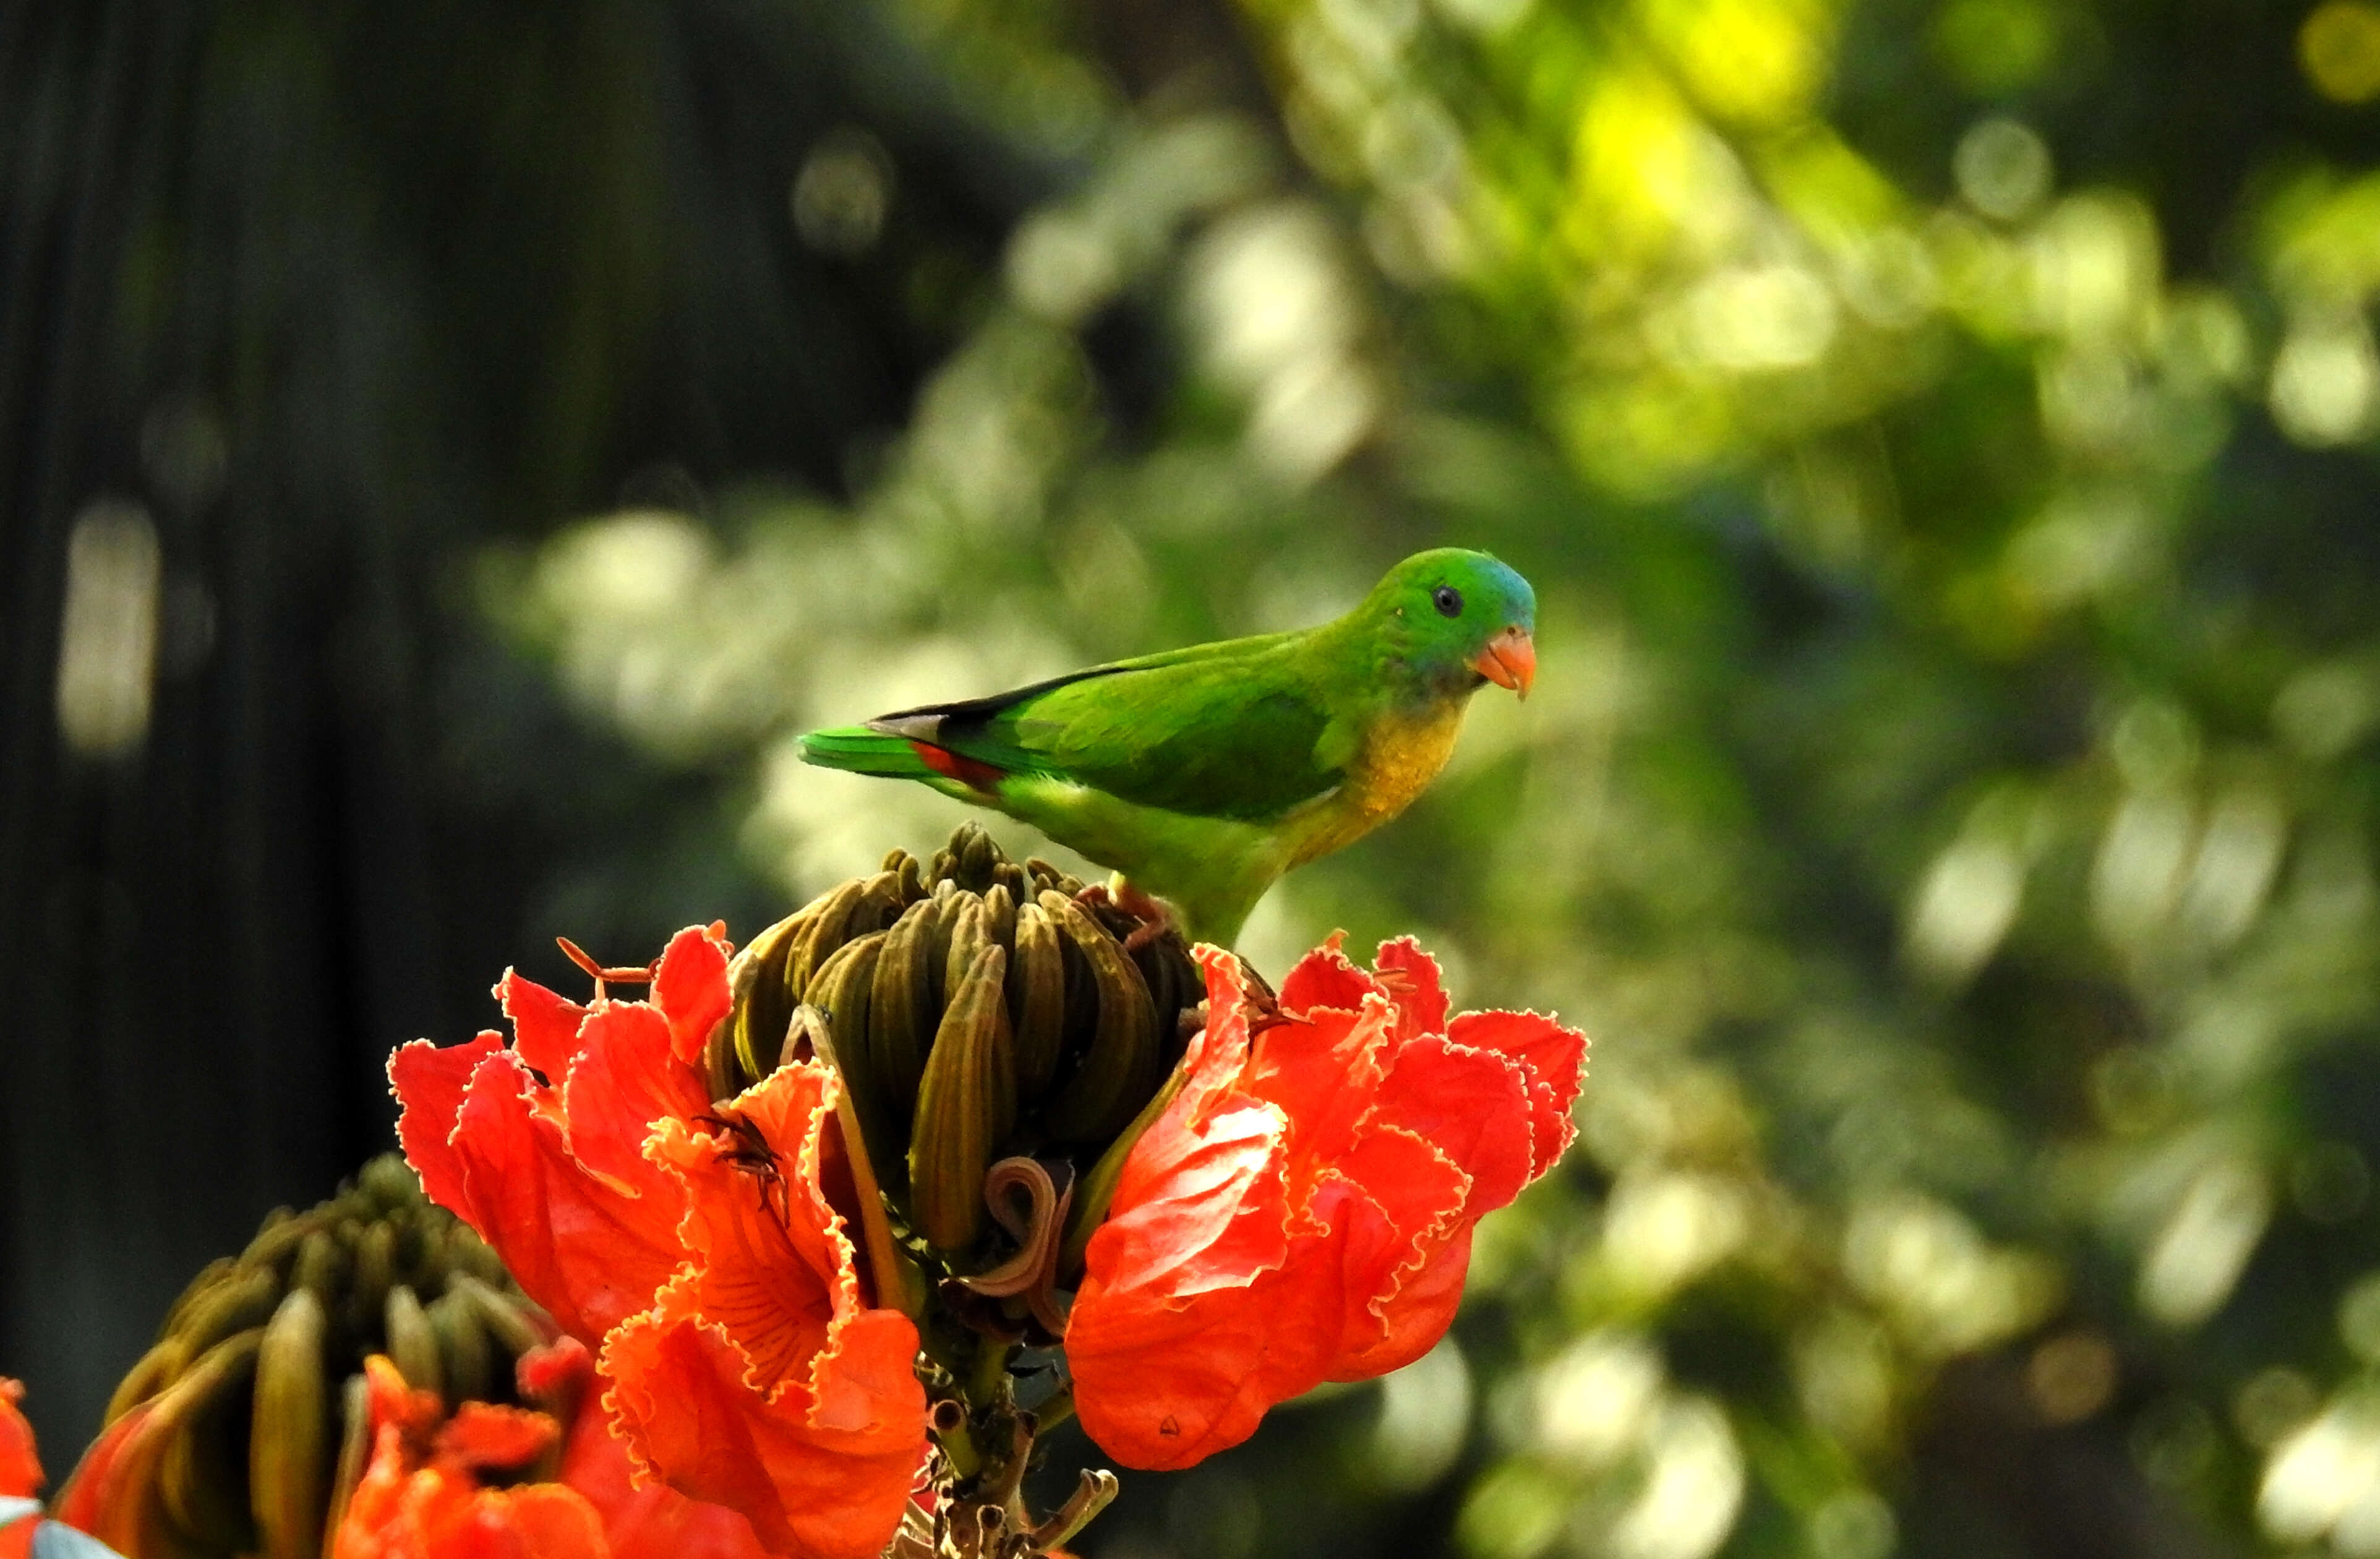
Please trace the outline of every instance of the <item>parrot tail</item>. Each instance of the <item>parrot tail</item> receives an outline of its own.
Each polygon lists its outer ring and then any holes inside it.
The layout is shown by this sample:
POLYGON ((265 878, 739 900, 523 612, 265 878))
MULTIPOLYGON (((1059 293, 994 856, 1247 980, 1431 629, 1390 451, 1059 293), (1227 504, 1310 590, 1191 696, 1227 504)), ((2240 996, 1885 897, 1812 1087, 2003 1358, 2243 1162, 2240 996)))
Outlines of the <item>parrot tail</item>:
POLYGON ((800 739, 800 756, 808 763, 876 776, 922 780, 946 789, 951 783, 985 795, 996 795, 1006 773, 1000 768, 923 740, 870 727, 845 727, 806 734, 800 739))
POLYGON ((929 780, 943 777, 920 756, 917 745, 908 739, 856 726, 810 732, 799 737, 799 754, 809 764, 878 776, 929 780))

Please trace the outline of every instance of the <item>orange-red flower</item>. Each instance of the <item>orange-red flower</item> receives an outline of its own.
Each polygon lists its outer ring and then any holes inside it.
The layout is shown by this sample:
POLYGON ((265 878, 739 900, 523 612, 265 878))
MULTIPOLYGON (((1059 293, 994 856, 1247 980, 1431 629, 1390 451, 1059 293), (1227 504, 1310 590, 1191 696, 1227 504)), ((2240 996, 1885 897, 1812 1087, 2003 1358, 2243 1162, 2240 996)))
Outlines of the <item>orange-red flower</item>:
POLYGON ((32 1497, 44 1480, 31 1428, 16 1405, 25 1394, 21 1382, 0 1376, 0 1559, 29 1559, 38 1538, 45 1553, 93 1559, 116 1553, 60 1520, 43 1519, 40 1504, 32 1497))
POLYGON ((1202 947, 1211 1017, 1187 1054, 1183 1090, 1130 1153, 1107 1219, 1087 1248, 1087 1272, 1065 1335, 1080 1416, 1092 1439, 1123 1463, 1150 1469, 1184 1468, 1247 1438, 1269 1407, 1328 1380, 1368 1379, 1417 1358, 1443 1334, 1459 1302, 1475 1223, 1547 1171, 1569 1144, 1586 1040, 1536 1014, 1465 1013, 1451 1020, 1435 963, 1408 939, 1383 945, 1374 974, 1354 967, 1333 941, 1301 962, 1281 988, 1278 1015, 1250 1026, 1244 973, 1230 954, 1202 947))
POLYGON ((374 1451, 332 1542, 332 1559, 611 1559, 600 1515, 584 1494, 557 1483, 516 1481, 560 1439, 560 1425, 542 1412, 467 1401, 448 1419, 436 1393, 410 1390, 389 1359, 376 1355, 366 1362, 374 1451))
POLYGON ((682 1232, 690 1258, 649 1309, 615 1330, 603 1349, 602 1370, 615 1383, 607 1396, 637 1460, 690 1494, 740 1510, 771 1546, 818 1555, 874 1555, 892 1539, 925 1451, 924 1395, 914 1370, 919 1338, 906 1316, 862 1305, 853 1246, 825 1191, 831 1121, 840 1081, 819 1062, 792 1061, 741 1095, 704 1130, 676 1119, 661 1122, 648 1153, 685 1185, 689 1211, 682 1232), (756 1142, 771 1143, 773 1158, 756 1172, 748 1157, 756 1142))
POLYGON ((584 1008, 509 972, 496 993, 516 1030, 509 1049, 494 1032, 444 1051, 419 1041, 396 1052, 389 1074, 404 1109, 399 1137, 429 1195, 464 1218, 498 1251, 524 1290, 602 1359, 607 1406, 636 1468, 683 1492, 743 1512, 771 1551, 825 1559, 864 1559, 890 1541, 925 1452, 925 1398, 912 1370, 918 1339, 906 1317, 865 1304, 853 1248, 834 1200, 851 1205, 832 1117, 840 1084, 826 1066, 796 1060, 715 1112, 699 1065, 706 1036, 730 1005, 722 928, 679 932, 655 968, 650 1002, 598 1001, 584 1008))
POLYGON ((628 1455, 589 1395, 593 1362, 581 1344, 566 1339, 522 1357, 518 1371, 525 1395, 551 1412, 465 1403, 448 1419, 435 1394, 409 1390, 387 1358, 367 1361, 375 1453, 333 1541, 332 1559, 767 1559, 748 1523, 738 1515, 658 1485, 634 1489, 628 1455), (560 1443, 559 1468, 551 1481, 520 1482, 522 1472, 551 1455, 560 1443))
POLYGON ((24 1386, 16 1380, 0 1376, 0 1559, 22 1559, 28 1554, 39 1520, 39 1506, 31 1497, 43 1480, 30 1427, 16 1405, 22 1398, 24 1386))
POLYGON ((25 1394, 21 1382, 0 1376, 0 1496, 30 1497, 41 1485, 43 1478, 30 1426, 16 1405, 25 1394))

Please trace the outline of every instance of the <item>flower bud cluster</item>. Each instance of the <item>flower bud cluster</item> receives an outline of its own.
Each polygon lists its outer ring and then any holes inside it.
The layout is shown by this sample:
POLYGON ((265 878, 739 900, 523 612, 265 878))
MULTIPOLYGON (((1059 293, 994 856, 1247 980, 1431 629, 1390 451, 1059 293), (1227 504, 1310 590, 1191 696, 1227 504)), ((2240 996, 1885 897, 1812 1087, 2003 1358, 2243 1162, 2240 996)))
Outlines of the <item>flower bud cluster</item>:
POLYGON ((1177 932, 1154 934, 1044 860, 1011 861, 978 825, 965 824, 929 863, 895 849, 874 876, 848 881, 757 936, 730 968, 734 1005, 706 1050, 711 1094, 726 1099, 773 1070, 804 1044, 830 1049, 877 1179, 915 1236, 960 1267, 983 1245, 997 1208, 985 1194, 992 1166, 1013 1158, 1098 1162, 1149 1102, 1179 1059, 1203 994, 1203 979, 1177 932))
POLYGON ((364 1358, 384 1353, 414 1388, 439 1392, 448 1402, 515 1400, 515 1361, 555 1335, 550 1321, 520 1294, 496 1254, 455 1215, 429 1202, 402 1158, 392 1153, 374 1160, 334 1198, 303 1213, 276 1209, 243 1253, 208 1265, 173 1306, 154 1344, 118 1385, 106 1412, 107 1429, 55 1504, 128 1556, 315 1558, 370 1454, 364 1358))

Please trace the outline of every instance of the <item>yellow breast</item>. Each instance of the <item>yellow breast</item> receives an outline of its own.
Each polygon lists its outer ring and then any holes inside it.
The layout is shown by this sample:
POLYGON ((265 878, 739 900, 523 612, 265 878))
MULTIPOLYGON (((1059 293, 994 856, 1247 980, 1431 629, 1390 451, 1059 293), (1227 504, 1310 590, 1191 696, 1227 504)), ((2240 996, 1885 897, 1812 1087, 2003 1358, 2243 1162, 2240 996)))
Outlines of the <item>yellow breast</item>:
POLYGON ((1402 812, 1438 776, 1452 752, 1468 700, 1453 700, 1447 707, 1420 715, 1390 715, 1373 727, 1349 764, 1348 778, 1317 810, 1313 829, 1301 843, 1293 864, 1302 864, 1343 846, 1402 812))

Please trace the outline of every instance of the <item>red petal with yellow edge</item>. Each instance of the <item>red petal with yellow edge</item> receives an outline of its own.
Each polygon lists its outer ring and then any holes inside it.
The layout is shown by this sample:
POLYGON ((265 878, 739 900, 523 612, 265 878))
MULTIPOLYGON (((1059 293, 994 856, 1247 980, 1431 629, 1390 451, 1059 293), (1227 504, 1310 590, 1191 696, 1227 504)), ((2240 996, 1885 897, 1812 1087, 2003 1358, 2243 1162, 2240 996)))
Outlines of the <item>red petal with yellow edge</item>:
POLYGON ((598 1513, 613 1559, 770 1559, 745 1516, 724 1506, 698 1501, 658 1482, 635 1488, 629 1454, 611 1428, 608 1415, 592 1403, 577 1419, 566 1440, 558 1480, 584 1495, 598 1513))
POLYGON ((852 1244, 820 1185, 824 1127, 832 1117, 838 1084, 830 1067, 800 1061, 783 1066, 695 1127, 665 1120, 650 1140, 648 1155, 684 1187, 687 1212, 679 1234, 689 1261, 660 1296, 654 1309, 617 1330, 604 1347, 603 1371, 614 1383, 605 1401, 620 1421, 631 1457, 685 1493, 743 1511, 764 1543, 821 1559, 877 1553, 889 1541, 925 1449, 925 1396, 914 1372, 917 1334, 905 1316, 863 1306, 852 1244))
POLYGON ((24 1395, 24 1386, 14 1379, 0 1377, 0 1495, 30 1497, 44 1481, 30 1425, 17 1406, 24 1395))
POLYGON ((1369 1132, 1335 1172, 1362 1192, 1369 1209, 1347 1208, 1348 1240, 1342 1258, 1344 1282, 1355 1298, 1341 1338, 1341 1351, 1367 1349, 1378 1338, 1381 1307, 1462 1220, 1472 1177, 1422 1137, 1390 1126, 1369 1132))
POLYGON ((1588 1042, 1585 1035, 1534 1013, 1489 1011, 1461 1014, 1450 1025, 1447 1037, 1457 1044, 1497 1052, 1522 1064, 1530 1073, 1532 1178, 1544 1175, 1574 1140, 1576 1130, 1570 1113, 1582 1087, 1588 1042))
POLYGON ((737 1130, 695 1130, 677 1121, 663 1122, 648 1149, 653 1161, 674 1174, 686 1188, 687 1213, 678 1234, 690 1260, 696 1308, 706 1320, 722 1325, 751 1361, 755 1382, 768 1385, 802 1373, 829 1341, 834 1320, 862 1309, 852 1243, 819 1185, 822 1127, 832 1114, 838 1084, 831 1069, 816 1062, 794 1062, 744 1092, 715 1118, 737 1122, 737 1130))
POLYGON ((1391 988, 1400 1014, 1399 1038, 1408 1040, 1420 1035, 1444 1033, 1450 1005, 1438 962, 1411 937, 1402 937, 1381 944, 1374 963, 1381 983, 1391 988))
MULTIPOLYGON (((1287 1123, 1279 1109, 1237 1090, 1249 1052, 1237 962, 1217 950, 1201 948, 1198 956, 1208 968, 1210 1010, 1219 1015, 1195 1038, 1183 1063, 1189 1072, 1181 1092, 1128 1156, 1106 1219, 1089 1243, 1084 1293, 1132 1291, 1166 1303, 1218 1288, 1243 1287, 1286 1259, 1289 1212, 1285 1163, 1287 1123)), ((1080 1309, 1069 1328, 1070 1358, 1080 1330, 1080 1309)))
MULTIPOLYGON (((1218 1111, 1197 1127, 1159 1134, 1166 1122, 1153 1126, 1134 1155, 1140 1175, 1128 1168, 1108 1218, 1094 1234, 1087 1253, 1084 1296, 1105 1292, 1148 1294, 1168 1302, 1222 1288, 1243 1288, 1287 1257, 1289 1210, 1281 1146, 1286 1127, 1277 1109, 1243 1100, 1239 1106, 1218 1111)), ((1079 1310, 1068 1332, 1070 1353, 1081 1325, 1079 1310)))
POLYGON ((541 1075, 549 1084, 558 1086, 580 1051, 579 1029, 589 1009, 521 976, 509 968, 492 991, 515 1030, 514 1047, 523 1062, 541 1075))
POLYGON ((1344 932, 1334 932, 1323 944, 1305 955, 1282 981, 1277 997, 1281 1010, 1300 1017, 1319 1008, 1357 1012, 1367 996, 1388 994, 1387 988, 1351 961, 1343 952, 1344 932))
POLYGON ((1293 1201, 1303 1202, 1318 1175, 1354 1146, 1361 1127, 1390 1068, 1393 1011, 1384 998, 1366 996, 1361 1013, 1316 1008, 1307 1022, 1285 1024, 1265 1030, 1243 1071, 1241 1085, 1251 1094, 1278 1107, 1290 1124, 1286 1148, 1293 1201))
POLYGON ((890 1542, 926 1450, 924 1394, 913 1372, 917 1335, 906 1318, 889 1310, 858 1311, 837 1329, 834 1348, 814 1359, 808 1378, 777 1381, 766 1395, 754 1383, 750 1360, 722 1328, 696 1310, 691 1280, 663 1289, 655 1309, 617 1329, 604 1347, 601 1370, 615 1383, 604 1400, 625 1434, 631 1458, 685 1494, 739 1510, 770 1551, 801 1559, 871 1559, 890 1542))
MULTIPOLYGON (((679 1063, 673 1052, 671 1028, 662 1010, 650 1004, 613 1002, 592 1007, 581 1029, 583 1049, 571 1066, 560 1095, 569 1150, 588 1167, 614 1180, 630 1195, 650 1190, 664 1179, 645 1158, 642 1148, 656 1121, 698 1114, 709 1109, 709 1093, 699 1073, 679 1063)), ((666 1201, 669 1188, 660 1187, 666 1201)))
POLYGON ((708 928, 687 928, 673 937, 659 964, 652 988, 654 1000, 667 1016, 674 1053, 680 1063, 691 1069, 698 1065, 710 1032, 729 1009, 731 997, 725 972, 732 947, 725 940, 723 923, 715 922, 708 928))
POLYGON ((402 1105, 397 1129, 401 1148, 431 1200, 471 1221, 465 1170, 451 1143, 469 1080, 482 1060, 504 1050, 501 1035, 487 1030, 465 1044, 441 1049, 425 1040, 412 1041, 392 1052, 386 1069, 392 1090, 402 1105))
POLYGON ((1369 1346, 1342 1353, 1329 1378, 1347 1382, 1370 1379, 1405 1366, 1427 1353, 1446 1333, 1459 1309, 1472 1242, 1473 1224, 1460 1224, 1444 1241, 1434 1242, 1420 1269, 1405 1277, 1398 1289, 1379 1304, 1380 1335, 1369 1346))
POLYGON ((1247 1437, 1269 1407, 1330 1378, 1364 1379, 1411 1361, 1438 1342, 1456 1310, 1476 1217, 1508 1201, 1564 1147, 1584 1040, 1545 1020, 1497 1014, 1448 1019, 1437 965, 1410 940, 1384 944, 1378 975, 1355 968, 1334 938, 1299 963, 1281 987, 1280 1018, 1248 1040, 1238 968, 1228 955, 1202 949, 1214 1021, 1190 1050, 1184 1091, 1129 1155, 1108 1220, 1092 1238, 1065 1342, 1085 1428, 1105 1451, 1133 1467, 1182 1468, 1247 1437))
POLYGON ((548 1310, 562 1328, 593 1348, 618 1321, 644 1308, 680 1260, 675 1226, 683 1212, 683 1195, 666 1176, 654 1175, 635 1193, 590 1175, 565 1146, 560 1126, 531 1106, 529 1078, 507 1054, 483 1058, 468 1088, 452 1143, 466 1174, 466 1194, 456 1210, 498 1253, 526 1293, 548 1310))
POLYGON ((1374 1125, 1397 1127, 1426 1139, 1451 1162, 1462 1165, 1471 1183, 1463 1209, 1472 1218, 1508 1204, 1529 1181, 1533 1171, 1531 1076, 1523 1065, 1495 1053, 1457 1046, 1434 1038, 1423 1038, 1403 1048, 1380 1099, 1374 1125))

